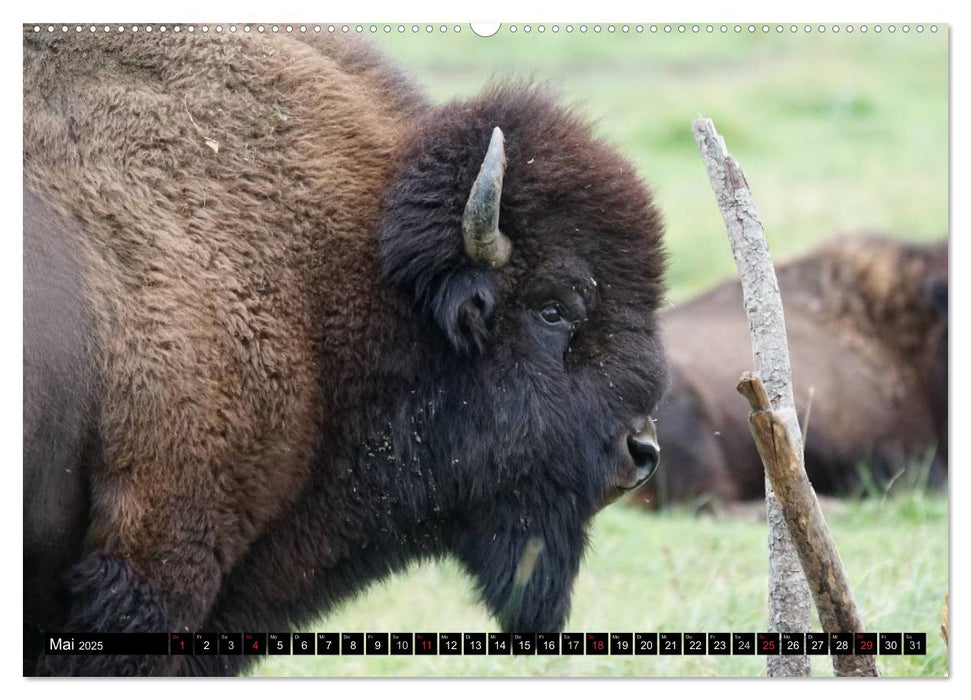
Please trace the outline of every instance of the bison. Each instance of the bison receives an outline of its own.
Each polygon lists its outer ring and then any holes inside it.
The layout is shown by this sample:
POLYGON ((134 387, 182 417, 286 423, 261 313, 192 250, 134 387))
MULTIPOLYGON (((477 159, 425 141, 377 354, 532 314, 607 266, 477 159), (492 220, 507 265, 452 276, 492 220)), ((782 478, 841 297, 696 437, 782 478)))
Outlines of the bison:
MULTIPOLYGON (((887 484, 907 465, 929 465, 928 482, 937 488, 946 485, 948 417, 947 354, 948 244, 919 245, 875 233, 837 238, 802 258, 776 269, 785 310, 797 410, 807 429, 805 456, 807 473, 817 492, 830 495, 848 495, 887 484)), ((764 495, 763 468, 748 429, 746 404, 733 389, 741 373, 753 365, 739 282, 728 282, 661 315, 671 369, 671 390, 658 407, 658 432, 665 449, 665 467, 641 495, 652 503, 714 498, 721 501, 753 499, 764 495)))
POLYGON ((369 584, 417 560, 452 556, 469 571, 486 605, 506 631, 558 630, 564 623, 592 516, 651 475, 660 456, 650 415, 665 387, 666 371, 655 315, 664 294, 662 225, 648 189, 629 162, 594 136, 588 123, 541 88, 497 83, 472 99, 434 105, 393 66, 365 44, 341 38, 228 34, 51 35, 24 28, 24 456, 25 674, 232 674, 244 669, 249 657, 54 656, 41 653, 38 634, 47 630, 127 632, 275 630, 306 623, 369 584))

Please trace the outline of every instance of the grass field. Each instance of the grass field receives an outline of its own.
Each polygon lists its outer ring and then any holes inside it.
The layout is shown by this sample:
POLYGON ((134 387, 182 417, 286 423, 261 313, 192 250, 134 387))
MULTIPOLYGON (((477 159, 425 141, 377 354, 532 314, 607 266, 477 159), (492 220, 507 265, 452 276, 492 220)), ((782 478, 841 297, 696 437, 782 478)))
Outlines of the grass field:
MULTIPOLYGON (((596 521, 591 547, 575 589, 573 607, 567 631, 636 631, 715 632, 764 630, 766 618, 767 549, 765 523, 755 517, 701 518, 681 509, 652 514, 618 506, 605 510, 596 521)), ((942 676, 948 673, 947 649, 939 633, 941 605, 948 586, 947 502, 941 497, 926 497, 917 490, 888 500, 872 499, 839 505, 828 517, 869 630, 926 632, 928 644, 927 656, 878 657, 880 672, 887 676, 942 676)), ((637 657, 448 657, 444 656, 326 657, 270 657, 255 673, 276 676, 494 676, 757 676, 764 671, 763 657, 677 656, 637 657)), ((416 567, 383 583, 307 629, 314 631, 369 632, 373 631, 455 632, 497 630, 477 601, 469 579, 452 563, 416 567)), ((817 657, 813 667, 816 675, 833 675, 828 658, 817 657)))
MULTIPOLYGON (((545 35, 502 32, 489 40, 464 34, 379 35, 378 41, 437 100, 474 94, 491 78, 518 75, 549 83, 596 120, 598 132, 628 156, 652 185, 667 225, 673 303, 735 272, 721 222, 690 133, 690 121, 699 114, 713 118, 744 169, 761 212, 775 259, 798 254, 835 232, 877 227, 919 240, 939 239, 948 233, 948 51, 946 27, 936 34, 770 35, 545 35)), ((597 516, 591 549, 577 584, 569 629, 580 631, 757 631, 766 627, 766 527, 755 518, 701 518, 682 510, 652 513, 616 506, 597 516)), ((947 650, 938 632, 941 606, 948 587, 948 512, 946 498, 926 496, 918 487, 890 497, 840 503, 829 520, 870 631, 926 631, 928 655, 879 659, 882 674, 892 676, 942 676, 948 673, 947 650)), ((294 657, 269 659, 255 671, 264 675, 368 675, 447 676, 515 675, 756 676, 764 671, 764 659, 736 657, 482 657, 294 657)), ((374 588, 307 629, 318 631, 486 631, 496 627, 475 600, 469 580, 451 563, 445 562, 413 569, 374 588)), ((814 660, 815 672, 832 675, 827 659, 814 660)))

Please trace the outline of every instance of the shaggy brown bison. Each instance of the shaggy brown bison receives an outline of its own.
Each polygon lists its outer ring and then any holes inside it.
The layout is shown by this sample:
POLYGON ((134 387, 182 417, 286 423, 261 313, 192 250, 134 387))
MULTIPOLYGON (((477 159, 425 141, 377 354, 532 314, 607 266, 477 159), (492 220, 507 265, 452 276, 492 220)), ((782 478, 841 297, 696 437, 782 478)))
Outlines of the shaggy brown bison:
MULTIPOLYGON (((947 292, 948 264, 946 243, 920 246, 877 235, 840 238, 803 258, 777 268, 785 310, 797 410, 802 421, 809 420, 805 451, 807 472, 816 490, 824 494, 851 494, 873 484, 884 487, 903 467, 929 466, 929 483, 944 487, 947 479, 947 292)), ((764 492, 763 469, 748 429, 746 404, 734 389, 741 372, 752 367, 751 345, 738 282, 728 282, 662 315, 662 325, 671 367, 671 392, 659 403, 657 429, 665 450, 665 466, 642 493, 649 502, 681 501, 707 495, 726 501, 760 497, 764 492)))
POLYGON ((580 118, 535 88, 495 86, 474 99, 433 106, 392 67, 362 44, 316 37, 182 34, 72 36, 24 35, 24 274, 25 670, 29 673, 230 674, 243 669, 247 656, 139 657, 43 656, 36 642, 39 631, 272 630, 305 623, 366 586, 417 559, 453 556, 469 570, 485 603, 506 630, 555 630, 564 624, 590 520, 600 508, 653 473, 659 454, 649 416, 664 388, 665 373, 655 316, 664 291, 660 218, 632 165, 596 138, 580 118))

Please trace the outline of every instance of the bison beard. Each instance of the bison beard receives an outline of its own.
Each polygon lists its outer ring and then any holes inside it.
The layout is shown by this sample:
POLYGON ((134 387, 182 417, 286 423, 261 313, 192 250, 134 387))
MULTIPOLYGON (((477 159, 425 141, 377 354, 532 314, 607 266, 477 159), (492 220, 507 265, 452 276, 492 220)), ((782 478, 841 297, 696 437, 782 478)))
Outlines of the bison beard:
POLYGON ((25 674, 221 674, 239 672, 251 657, 43 657, 33 640, 37 631, 228 631, 281 629, 308 623, 363 587, 416 560, 453 555, 468 569, 486 604, 506 630, 554 630, 563 626, 592 515, 654 471, 657 453, 648 417, 663 389, 666 374, 654 316, 664 294, 660 219, 633 168, 594 136, 582 120, 533 87, 496 87, 471 100, 434 107, 364 44, 334 38, 282 36, 46 36, 26 30, 24 44, 25 242, 51 240, 71 253, 71 269, 56 256, 25 259, 25 482, 42 493, 25 492, 25 674), (49 279, 65 277, 74 285, 55 295, 81 329, 56 348, 41 340, 51 323, 41 302, 49 279), (29 446, 47 438, 69 446, 57 461, 29 446))

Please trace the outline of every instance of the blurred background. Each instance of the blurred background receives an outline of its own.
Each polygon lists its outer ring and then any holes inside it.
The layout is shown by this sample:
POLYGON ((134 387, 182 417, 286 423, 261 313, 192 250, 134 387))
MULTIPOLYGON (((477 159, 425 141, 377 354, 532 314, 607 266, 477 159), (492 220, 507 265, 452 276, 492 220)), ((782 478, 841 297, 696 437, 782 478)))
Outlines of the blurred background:
POLYGON ((918 240, 937 240, 948 234, 948 55, 946 27, 918 34, 831 33, 775 33, 719 33, 659 33, 585 32, 509 32, 506 26, 495 36, 481 39, 470 32, 440 34, 436 24, 434 33, 377 33, 373 39, 438 102, 473 95, 491 80, 524 76, 555 87, 567 102, 580 104, 602 135, 634 162, 653 189, 667 225, 667 243, 671 252, 670 297, 675 302, 735 273, 720 217, 690 131, 690 121, 700 115, 713 119, 748 178, 776 259, 797 255, 835 232, 878 227, 918 240))
MULTIPOLYGON (((465 24, 459 32, 389 32, 380 24, 372 39, 438 102, 473 95, 491 80, 525 77, 554 86, 567 102, 580 104, 600 134, 634 163, 652 188, 665 220, 670 261, 669 303, 677 303, 736 272, 718 210, 690 131, 692 118, 711 117, 742 167, 754 194, 776 263, 805 252, 835 234, 877 228, 908 239, 933 242, 948 235, 948 27, 909 33, 831 31, 764 32, 713 32, 657 33, 614 30, 559 32, 503 28, 492 38, 477 38, 465 24)), ((618 504, 602 512, 594 523, 591 547, 576 585, 569 631, 753 632, 766 629, 767 544, 765 524, 752 512, 699 516, 683 507, 651 512, 618 504)), ((932 494, 918 484, 906 490, 832 503, 825 509, 869 631, 926 632, 927 656, 878 657, 883 675, 947 675, 947 649, 938 631, 948 580, 948 512, 946 495, 932 494)), ((765 671, 761 657, 438 657, 272 657, 255 670, 258 675, 368 675, 447 676, 513 675, 756 676, 765 671)), ((307 631, 489 631, 498 629, 476 600, 470 581, 453 563, 415 565, 315 623, 307 631)), ((813 660, 816 674, 833 675, 828 656, 813 660)))

